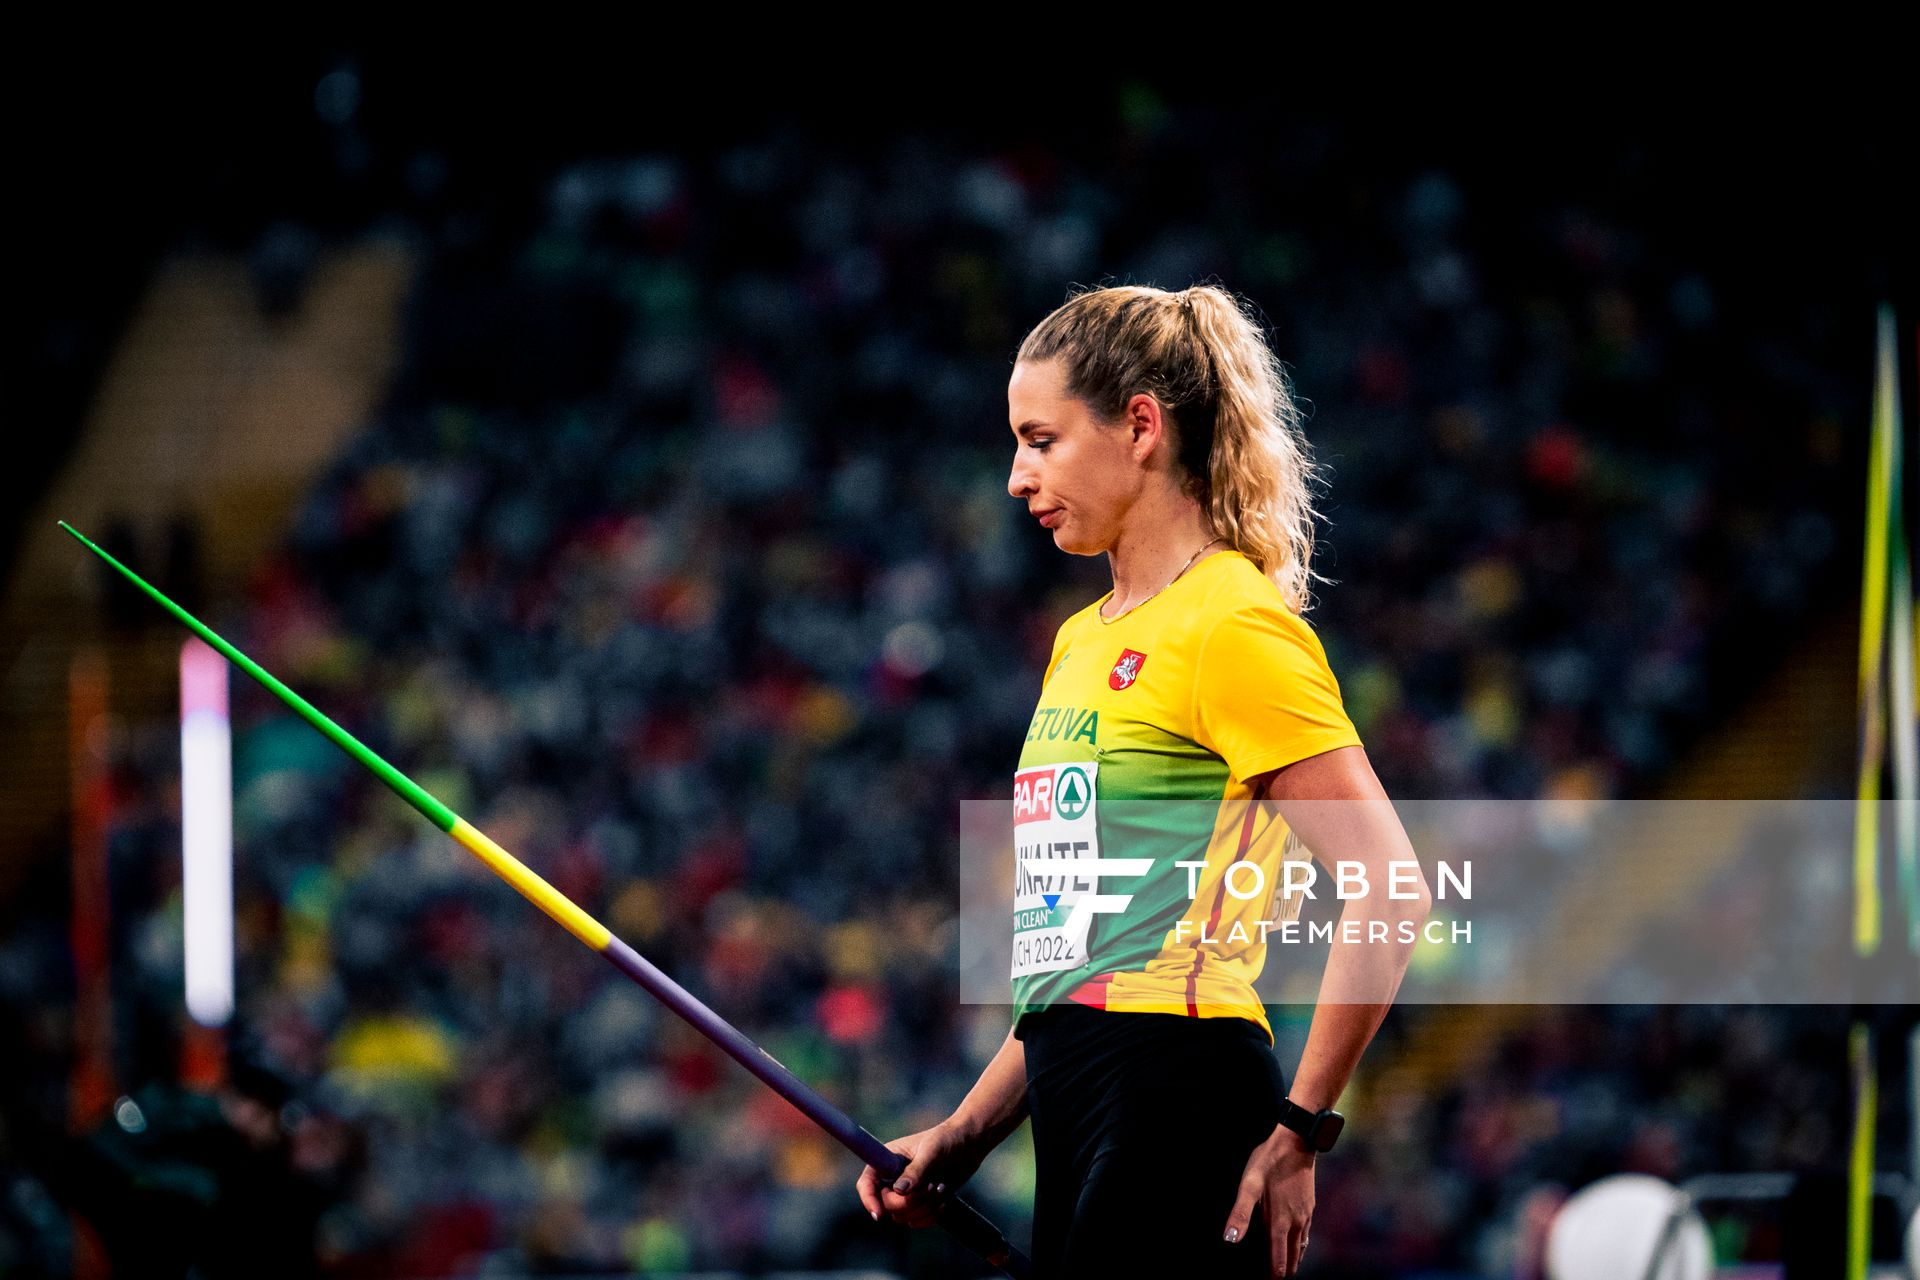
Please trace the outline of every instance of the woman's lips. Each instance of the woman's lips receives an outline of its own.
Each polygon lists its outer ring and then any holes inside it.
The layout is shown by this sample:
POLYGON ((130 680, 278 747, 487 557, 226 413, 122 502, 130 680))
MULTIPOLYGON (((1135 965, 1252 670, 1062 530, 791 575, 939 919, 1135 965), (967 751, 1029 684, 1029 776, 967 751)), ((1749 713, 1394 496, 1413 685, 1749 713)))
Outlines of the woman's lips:
POLYGON ((1042 526, 1050 528, 1054 526, 1063 515, 1063 509, 1056 508, 1042 513, 1037 517, 1042 526))

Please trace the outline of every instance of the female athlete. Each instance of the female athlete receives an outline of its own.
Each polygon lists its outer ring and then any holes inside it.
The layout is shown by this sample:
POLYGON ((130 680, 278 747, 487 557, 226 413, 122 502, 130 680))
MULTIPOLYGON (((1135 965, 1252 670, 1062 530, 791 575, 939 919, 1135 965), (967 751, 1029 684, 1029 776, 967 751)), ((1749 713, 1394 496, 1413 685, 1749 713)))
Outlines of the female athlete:
POLYGON ((995 1146, 1031 1116, 1037 1175, 1032 1258, 1039 1276, 1292 1276, 1309 1244, 1316 1160, 1344 1123, 1332 1110, 1392 1001, 1430 898, 1408 841, 1349 721, 1319 641, 1305 622, 1313 536, 1312 465, 1285 377, 1256 324, 1228 292, 1206 285, 1175 293, 1147 287, 1106 287, 1076 294, 1030 332, 1020 348, 1007 392, 1016 450, 1009 487, 1069 555, 1107 555, 1114 589, 1060 626, 1015 780, 1015 845, 1019 855, 1011 1033, 950 1118, 888 1144, 911 1162, 890 1187, 869 1166, 856 1187, 871 1216, 924 1227, 995 1146), (1346 896, 1334 943, 1301 1060, 1288 1090, 1254 981, 1264 965, 1269 930, 1297 916, 1305 867, 1295 840, 1325 867, 1359 863, 1368 892, 1346 896), (1131 875, 1104 867, 1046 874, 1045 858, 1138 860, 1131 875))

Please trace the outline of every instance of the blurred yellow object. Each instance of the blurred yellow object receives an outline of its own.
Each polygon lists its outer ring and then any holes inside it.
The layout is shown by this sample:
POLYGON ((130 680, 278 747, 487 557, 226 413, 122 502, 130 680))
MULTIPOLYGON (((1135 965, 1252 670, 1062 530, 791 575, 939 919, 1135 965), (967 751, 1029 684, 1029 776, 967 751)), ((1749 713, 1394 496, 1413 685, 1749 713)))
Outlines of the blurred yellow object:
POLYGON ((664 903, 659 888, 651 880, 640 879, 632 882, 619 891, 608 914, 614 928, 620 935, 648 940, 655 936, 665 921, 664 903))
POLYGON ((824 1139, 809 1134, 796 1136, 781 1143, 776 1154, 776 1177, 786 1186, 813 1189, 825 1189, 838 1184, 840 1178, 834 1155, 830 1152, 824 1139))
POLYGON ((832 972, 836 978, 867 978, 878 974, 885 951, 882 935, 876 926, 866 921, 855 920, 832 926, 827 930, 825 952, 832 972))
POLYGON ((1486 744, 1503 747, 1511 745, 1518 736, 1521 726, 1521 711, 1512 690, 1505 684, 1490 681, 1479 685, 1470 692, 1466 700, 1466 713, 1476 738, 1486 744))
POLYGON ((850 703, 841 695, 825 685, 815 685, 806 691, 797 702, 792 715, 792 727, 796 733, 819 744, 830 743, 845 735, 856 723, 856 717, 850 703))
POLYGON ((437 1023, 422 1017, 383 1016, 363 1019, 347 1026, 334 1041, 331 1054, 334 1067, 369 1082, 440 1083, 451 1078, 457 1072, 457 1048, 452 1038, 437 1023))
POLYGON ((1519 575, 1512 563, 1503 559, 1484 559, 1467 567, 1456 577, 1460 598, 1472 616, 1483 618, 1497 618, 1512 610, 1520 601, 1522 590, 1519 575))

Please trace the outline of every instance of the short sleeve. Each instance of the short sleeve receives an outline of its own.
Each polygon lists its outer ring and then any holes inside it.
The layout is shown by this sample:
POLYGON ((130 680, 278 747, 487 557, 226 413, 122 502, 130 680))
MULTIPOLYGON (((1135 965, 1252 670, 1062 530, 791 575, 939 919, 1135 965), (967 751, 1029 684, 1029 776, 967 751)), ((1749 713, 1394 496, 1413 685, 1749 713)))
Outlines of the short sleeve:
POLYGON ((1360 739, 1344 709, 1338 686, 1317 636, 1306 622, 1278 605, 1255 605, 1238 609, 1220 620, 1202 642, 1197 663, 1192 721, 1195 741, 1224 759, 1234 779, 1239 781, 1330 750, 1360 744, 1360 739))
POLYGON ((1042 689, 1050 681, 1056 668, 1069 649, 1069 633, 1078 619, 1076 615, 1063 622, 1057 629, 1049 657, 1042 676, 1042 689))

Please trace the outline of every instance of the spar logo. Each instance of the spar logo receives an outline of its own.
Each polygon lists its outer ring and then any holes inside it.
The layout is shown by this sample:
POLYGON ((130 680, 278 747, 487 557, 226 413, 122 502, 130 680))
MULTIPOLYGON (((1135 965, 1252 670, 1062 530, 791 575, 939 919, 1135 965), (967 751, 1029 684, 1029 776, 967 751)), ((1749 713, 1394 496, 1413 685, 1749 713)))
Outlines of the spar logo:
POLYGON ((1050 820, 1056 815, 1068 821, 1077 820, 1085 814, 1093 799, 1093 785, 1085 770, 1068 764, 1052 772, 1039 772, 1016 778, 1014 794, 1014 816, 1016 824, 1050 820))
POLYGON ((1092 800, 1092 785, 1083 769, 1071 766, 1061 768, 1056 777, 1054 799, 1061 817, 1068 820, 1076 820, 1084 814, 1092 800))
POLYGON ((1110 688, 1116 691, 1122 691, 1130 687, 1137 679, 1146 657, 1144 653, 1128 649, 1124 649, 1110 672, 1109 679, 1110 688))

